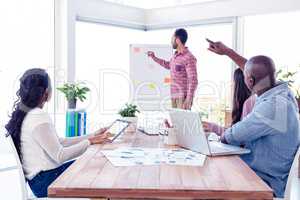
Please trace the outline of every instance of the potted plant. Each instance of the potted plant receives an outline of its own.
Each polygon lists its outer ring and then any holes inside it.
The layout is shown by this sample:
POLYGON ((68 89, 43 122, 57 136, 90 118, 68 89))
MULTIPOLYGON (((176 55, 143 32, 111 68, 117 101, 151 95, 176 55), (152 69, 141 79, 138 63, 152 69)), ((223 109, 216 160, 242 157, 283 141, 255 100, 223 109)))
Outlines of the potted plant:
POLYGON ((137 118, 136 113, 137 113, 141 112, 138 110, 136 105, 132 104, 126 103, 124 108, 122 108, 119 112, 119 113, 122 117, 125 120, 130 122, 135 123, 137 122, 137 118))
POLYGON ((126 103, 124 107, 118 112, 124 120, 131 122, 131 126, 129 127, 127 131, 130 132, 135 132, 136 128, 137 121, 138 119, 136 115, 136 114, 140 112, 137 108, 137 106, 133 104, 126 103))
POLYGON ((83 85, 85 84, 81 82, 82 83, 65 83, 62 87, 58 87, 57 90, 58 90, 65 94, 66 99, 67 97, 68 104, 68 108, 71 109, 75 109, 77 100, 78 98, 82 103, 86 98, 86 94, 91 90, 87 87, 83 85))
MULTIPOLYGON (((295 97, 298 104, 299 111, 300 113, 300 86, 297 87, 295 84, 295 76, 298 72, 299 71, 291 72, 287 70, 284 73, 282 69, 280 69, 276 74, 277 77, 280 81, 287 82, 291 90, 295 93, 295 97)), ((300 64, 299 67, 300 69, 300 64)))

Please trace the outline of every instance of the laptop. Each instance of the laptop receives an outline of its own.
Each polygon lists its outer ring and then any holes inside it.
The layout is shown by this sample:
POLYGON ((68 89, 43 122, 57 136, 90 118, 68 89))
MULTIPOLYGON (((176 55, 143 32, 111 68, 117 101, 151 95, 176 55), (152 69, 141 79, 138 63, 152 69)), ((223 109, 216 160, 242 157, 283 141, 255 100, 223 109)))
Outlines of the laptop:
POLYGON ((177 136, 177 141, 179 146, 183 147, 202 154, 210 156, 236 155, 251 153, 249 149, 241 148, 237 146, 230 145, 215 141, 209 141, 207 138, 202 125, 199 113, 193 112, 188 110, 176 109, 171 109, 169 112, 172 123, 174 127, 178 129, 177 136))

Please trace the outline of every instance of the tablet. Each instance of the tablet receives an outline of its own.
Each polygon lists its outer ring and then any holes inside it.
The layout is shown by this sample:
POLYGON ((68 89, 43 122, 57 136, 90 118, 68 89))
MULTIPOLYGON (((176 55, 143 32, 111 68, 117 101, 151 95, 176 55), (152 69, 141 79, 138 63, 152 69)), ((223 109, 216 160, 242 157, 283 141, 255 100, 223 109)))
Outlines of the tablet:
POLYGON ((126 128, 130 125, 130 122, 123 120, 118 119, 116 120, 111 124, 106 132, 108 132, 112 134, 112 136, 107 139, 110 139, 112 141, 113 141, 123 133, 126 128))

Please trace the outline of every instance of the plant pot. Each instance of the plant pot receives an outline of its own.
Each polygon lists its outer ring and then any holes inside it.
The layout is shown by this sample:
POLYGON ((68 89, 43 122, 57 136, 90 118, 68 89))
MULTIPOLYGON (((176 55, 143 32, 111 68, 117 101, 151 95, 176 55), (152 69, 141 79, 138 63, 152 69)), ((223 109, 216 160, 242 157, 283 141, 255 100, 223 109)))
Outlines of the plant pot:
POLYGON ((136 132, 137 123, 138 119, 138 117, 123 117, 123 120, 130 122, 130 125, 126 128, 125 132, 132 133, 136 132))
POLYGON ((68 108, 71 109, 75 109, 76 107, 76 101, 78 100, 74 99, 72 99, 68 101, 68 108))

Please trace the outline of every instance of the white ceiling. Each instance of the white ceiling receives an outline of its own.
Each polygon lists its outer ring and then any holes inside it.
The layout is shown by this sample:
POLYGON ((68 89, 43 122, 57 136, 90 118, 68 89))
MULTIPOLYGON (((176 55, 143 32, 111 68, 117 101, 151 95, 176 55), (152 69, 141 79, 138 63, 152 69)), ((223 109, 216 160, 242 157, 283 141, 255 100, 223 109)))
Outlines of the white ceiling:
POLYGON ((223 0, 103 0, 105 1, 118 4, 134 7, 146 9, 160 8, 171 7, 177 6, 184 5, 199 3, 205 3, 210 2, 221 1, 223 0))

